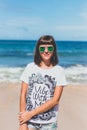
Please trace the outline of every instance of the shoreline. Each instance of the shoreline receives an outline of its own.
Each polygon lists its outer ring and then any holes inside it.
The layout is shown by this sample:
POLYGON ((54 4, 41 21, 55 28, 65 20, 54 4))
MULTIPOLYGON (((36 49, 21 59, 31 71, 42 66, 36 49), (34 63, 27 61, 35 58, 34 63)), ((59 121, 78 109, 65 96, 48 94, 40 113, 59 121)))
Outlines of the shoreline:
MULTIPOLYGON (((87 84, 81 84, 77 85, 73 84, 70 84, 65 87, 64 88, 62 96, 60 100, 59 113, 58 120, 59 130, 82 130, 82 129, 86 130, 87 128, 86 122, 87 118, 87 99, 87 84)), ((0 82, 0 116, 1 114, 0 123, 0 129, 5 130, 5 129, 10 130, 18 130, 18 125, 19 127, 18 120, 18 115, 17 115, 19 111, 19 104, 20 90, 21 86, 20 82, 0 82)))

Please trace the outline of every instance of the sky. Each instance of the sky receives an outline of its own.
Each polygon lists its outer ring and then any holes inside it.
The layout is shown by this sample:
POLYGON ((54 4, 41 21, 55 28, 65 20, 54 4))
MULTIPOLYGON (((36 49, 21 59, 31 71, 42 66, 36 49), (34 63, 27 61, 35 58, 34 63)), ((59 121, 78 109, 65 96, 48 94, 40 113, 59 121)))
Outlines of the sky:
POLYGON ((33 40, 37 40, 40 36, 45 35, 53 35, 56 40, 63 40, 83 41, 87 41, 87 0, 0 0, 0 39, 14 39, 33 40))

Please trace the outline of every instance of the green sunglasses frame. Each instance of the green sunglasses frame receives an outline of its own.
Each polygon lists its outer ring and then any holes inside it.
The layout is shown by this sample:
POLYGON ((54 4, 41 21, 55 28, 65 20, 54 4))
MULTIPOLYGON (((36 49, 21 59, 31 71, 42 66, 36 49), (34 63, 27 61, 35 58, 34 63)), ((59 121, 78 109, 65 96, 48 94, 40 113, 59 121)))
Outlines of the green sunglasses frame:
POLYGON ((53 52, 54 51, 54 47, 52 46, 45 47, 41 46, 40 48, 39 46, 39 51, 41 52, 45 52, 46 47, 48 51, 49 52, 53 52))

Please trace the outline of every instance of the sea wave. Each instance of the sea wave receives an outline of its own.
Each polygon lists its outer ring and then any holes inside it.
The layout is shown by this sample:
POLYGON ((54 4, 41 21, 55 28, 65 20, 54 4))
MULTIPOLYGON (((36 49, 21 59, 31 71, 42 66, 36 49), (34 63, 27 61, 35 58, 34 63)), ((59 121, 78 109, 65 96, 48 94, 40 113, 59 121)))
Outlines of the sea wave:
POLYGON ((25 68, 19 67, 13 67, 15 68, 9 67, 0 67, 0 82, 3 81, 17 82, 20 81, 20 77, 24 69, 25 68))
MULTIPOLYGON (((85 66, 77 64, 77 65, 70 66, 68 67, 64 67, 67 81, 69 83, 87 83, 87 66, 85 66)), ((24 69, 24 67, 7 67, 3 66, 5 67, 0 67, 0 82, 3 81, 20 82, 20 77, 24 69)))
POLYGON ((76 65, 65 68, 66 77, 68 82, 71 83, 87 83, 87 66, 85 65, 76 64, 76 65))

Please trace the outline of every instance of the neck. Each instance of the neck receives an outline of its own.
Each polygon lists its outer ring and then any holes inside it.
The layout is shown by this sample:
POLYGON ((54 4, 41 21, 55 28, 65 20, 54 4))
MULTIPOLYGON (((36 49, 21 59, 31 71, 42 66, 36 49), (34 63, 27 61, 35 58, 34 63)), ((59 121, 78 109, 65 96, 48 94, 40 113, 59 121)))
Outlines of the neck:
POLYGON ((46 62, 42 61, 40 65, 42 67, 46 67, 44 68, 48 67, 52 67, 52 63, 51 65, 50 61, 44 61, 46 62))

